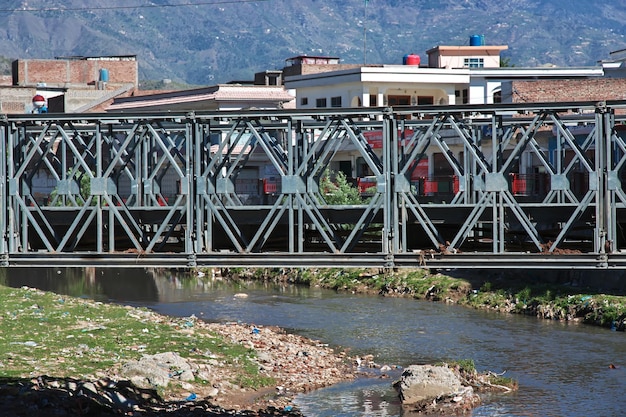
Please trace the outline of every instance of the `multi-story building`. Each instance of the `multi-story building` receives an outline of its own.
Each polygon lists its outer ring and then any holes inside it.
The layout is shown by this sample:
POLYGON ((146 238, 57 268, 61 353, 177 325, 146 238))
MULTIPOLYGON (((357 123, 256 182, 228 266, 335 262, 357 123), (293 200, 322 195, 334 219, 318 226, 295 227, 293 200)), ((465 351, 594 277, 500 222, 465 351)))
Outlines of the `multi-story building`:
POLYGON ((317 57, 314 63, 308 65, 304 59, 292 60, 300 71, 293 71, 289 65, 283 71, 285 87, 296 95, 296 107, 301 108, 409 106, 424 105, 487 104, 498 102, 514 102, 514 96, 510 82, 522 80, 586 80, 605 76, 602 67, 567 68, 549 67, 526 68, 522 67, 501 67, 500 53, 508 46, 496 45, 492 46, 479 43, 468 46, 437 46, 426 51, 428 57, 426 66, 422 64, 419 56, 412 54, 403 57, 403 63, 379 65, 343 65, 335 58, 320 66, 321 57, 317 57), (314 71, 322 66, 323 71, 314 71))
MULTIPOLYGON (((288 65, 283 72, 285 86, 296 98, 296 107, 305 109, 322 108, 419 106, 476 105, 499 103, 558 102, 621 99, 626 98, 626 79, 621 63, 615 64, 616 57, 600 66, 569 68, 550 66, 537 67, 501 66, 500 54, 508 46, 496 45, 485 45, 483 36, 472 36, 468 46, 437 46, 426 51, 427 57, 424 64, 418 55, 412 54, 404 56, 402 64, 342 66, 337 59, 323 63, 322 71, 314 71, 323 61, 320 56, 308 65, 304 59, 298 59, 298 71, 293 71, 288 65)), ((414 172, 414 176, 429 178, 453 176, 453 172, 440 149, 433 145, 427 152, 427 157, 414 172)), ((337 155, 330 168, 343 171, 349 177, 361 178, 369 174, 357 150, 347 149, 337 155)), ((542 175, 540 163, 530 153, 523 155, 518 171, 523 175, 542 175)), ((544 129, 537 136, 548 156, 553 146, 555 135, 550 129, 544 129)), ((446 142, 455 156, 460 159, 464 150, 462 143, 451 139, 446 142)), ((363 133, 375 149, 381 132, 367 131, 363 133)))

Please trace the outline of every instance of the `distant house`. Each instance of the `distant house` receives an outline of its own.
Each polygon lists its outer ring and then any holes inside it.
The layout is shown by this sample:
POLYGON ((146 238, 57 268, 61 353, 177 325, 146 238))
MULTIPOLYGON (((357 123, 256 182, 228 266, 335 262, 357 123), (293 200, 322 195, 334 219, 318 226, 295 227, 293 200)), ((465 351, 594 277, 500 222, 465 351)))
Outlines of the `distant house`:
POLYGON ((467 46, 437 46, 426 51, 428 58, 428 66, 432 68, 495 68, 500 67, 500 53, 508 48, 508 46, 502 45, 485 45, 481 40, 480 44, 467 46))
POLYGON ((586 79, 604 77, 604 71, 602 67, 568 68, 539 67, 535 68, 510 67, 501 68, 500 53, 509 47, 501 45, 485 45, 482 41, 471 46, 438 46, 427 50, 427 65, 422 65, 419 56, 412 54, 401 64, 359 65, 344 66, 331 59, 321 65, 319 56, 310 64, 301 59, 297 61, 295 70, 288 66, 283 71, 285 87, 295 95, 297 108, 358 107, 475 104, 488 104, 496 102, 514 102, 515 98, 511 85, 511 81, 557 79, 586 79))
MULTIPOLYGON (((249 109, 266 110, 294 107, 294 98, 280 85, 221 84, 213 86, 185 90, 164 92, 148 92, 136 91, 134 96, 115 99, 106 112, 181 112, 204 111, 244 111, 249 109)), ((277 172, 260 147, 254 151, 237 144, 232 150, 232 154, 248 154, 246 166, 239 171, 233 183, 239 199, 248 203, 259 203, 275 192, 277 172)), ((166 199, 174 197, 177 191, 176 182, 178 178, 169 171, 161 180, 161 189, 166 199)), ((211 134, 210 155, 219 151, 218 142, 229 139, 227 132, 211 134)), ((250 137, 250 133, 245 133, 240 137, 246 139, 250 137)), ((130 190, 130 184, 123 184, 126 188, 130 190)))
MULTIPOLYGON (((600 100, 605 99, 626 99, 626 53, 613 57, 613 61, 602 66, 571 68, 547 67, 501 67, 500 53, 509 47, 502 45, 485 45, 482 37, 477 41, 473 35, 468 46, 437 46, 426 51, 427 57, 424 65, 419 56, 412 54, 405 56, 402 64, 356 65, 344 66, 336 59, 323 60, 320 56, 308 61, 299 57, 283 70, 284 85, 296 98, 296 107, 301 109, 420 106, 509 103, 600 100)), ((357 149, 344 149, 331 163, 330 169, 343 171, 348 177, 363 177, 369 174, 357 149)), ((420 166, 419 175, 430 177, 453 177, 452 168, 446 162, 441 150, 432 145, 427 152, 427 160, 420 166)), ((537 162, 525 157, 528 164, 518 167, 521 174, 537 172, 537 162)), ((366 131, 364 135, 374 150, 382 132, 366 131)), ((460 158, 464 149, 459 141, 447 141, 451 151, 460 158)), ((553 133, 548 130, 542 133, 541 145, 548 152, 553 133)))

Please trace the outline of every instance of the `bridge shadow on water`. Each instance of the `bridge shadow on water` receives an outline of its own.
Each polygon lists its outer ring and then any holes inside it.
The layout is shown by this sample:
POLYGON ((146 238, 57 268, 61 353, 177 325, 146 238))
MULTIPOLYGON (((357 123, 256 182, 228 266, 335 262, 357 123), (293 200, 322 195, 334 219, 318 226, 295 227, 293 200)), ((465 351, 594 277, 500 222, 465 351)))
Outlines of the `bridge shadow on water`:
MULTIPOLYGON (((175 289, 187 285, 194 286, 190 279, 185 283, 185 277, 191 276, 184 272, 174 270, 108 268, 11 268, 0 271, 0 284, 12 287, 20 287, 25 286, 51 292, 78 297, 85 297, 100 301, 128 302, 135 303, 173 301, 175 289)), ((618 270, 573 270, 539 269, 517 270, 488 268, 490 269, 461 269, 432 271, 468 281, 475 291, 488 286, 492 291, 503 290, 514 294, 529 287, 535 295, 549 291, 555 294, 602 294, 620 296, 626 296, 626 271, 618 270)))
POLYGON ((118 268, 10 268, 4 270, 4 275, 0 278, 2 284, 11 287, 20 287, 25 286, 51 292, 78 297, 85 297, 100 301, 114 300, 119 302, 128 301, 144 302, 157 301, 159 297, 159 290, 154 271, 137 268, 128 269, 118 268))

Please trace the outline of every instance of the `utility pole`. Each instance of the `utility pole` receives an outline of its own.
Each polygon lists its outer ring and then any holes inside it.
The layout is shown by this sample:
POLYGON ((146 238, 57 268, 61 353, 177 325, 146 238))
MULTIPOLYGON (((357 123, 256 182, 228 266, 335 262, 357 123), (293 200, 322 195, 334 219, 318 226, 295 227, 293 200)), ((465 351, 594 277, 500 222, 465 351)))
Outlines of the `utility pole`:
POLYGON ((366 56, 367 52, 366 41, 366 32, 367 12, 367 7, 369 0, 365 0, 364 6, 364 10, 363 31, 363 44, 364 44, 363 48, 363 52, 364 60, 363 59, 364 66, 366 63, 366 56))

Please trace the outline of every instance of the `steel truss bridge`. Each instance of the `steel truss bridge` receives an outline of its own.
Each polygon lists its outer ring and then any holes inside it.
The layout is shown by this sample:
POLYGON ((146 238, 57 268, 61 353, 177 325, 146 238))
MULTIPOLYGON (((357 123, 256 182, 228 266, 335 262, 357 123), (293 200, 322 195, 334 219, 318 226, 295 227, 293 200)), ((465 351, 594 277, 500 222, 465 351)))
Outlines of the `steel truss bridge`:
POLYGON ((624 225, 626 221, 626 196, 622 184, 626 153, 626 140, 619 134, 626 102, 589 102, 377 108, 181 113, 149 113, 6 115, 0 121, 0 206, 0 256, 3 267, 83 266, 158 267, 249 266, 272 267, 357 267, 626 269, 624 225), (329 204, 319 179, 334 160, 347 149, 356 152, 376 180, 367 198, 357 204, 329 204), (278 184, 271 197, 253 203, 237 190, 237 180, 245 168, 260 161, 272 169, 278 184), (435 151, 452 179, 446 195, 411 176, 413 169, 435 151), (381 133, 381 148, 374 149, 365 137, 370 130, 381 133), (538 175, 520 184, 524 165, 532 166, 538 175), (165 195, 164 179, 175 182, 175 193, 165 195))

